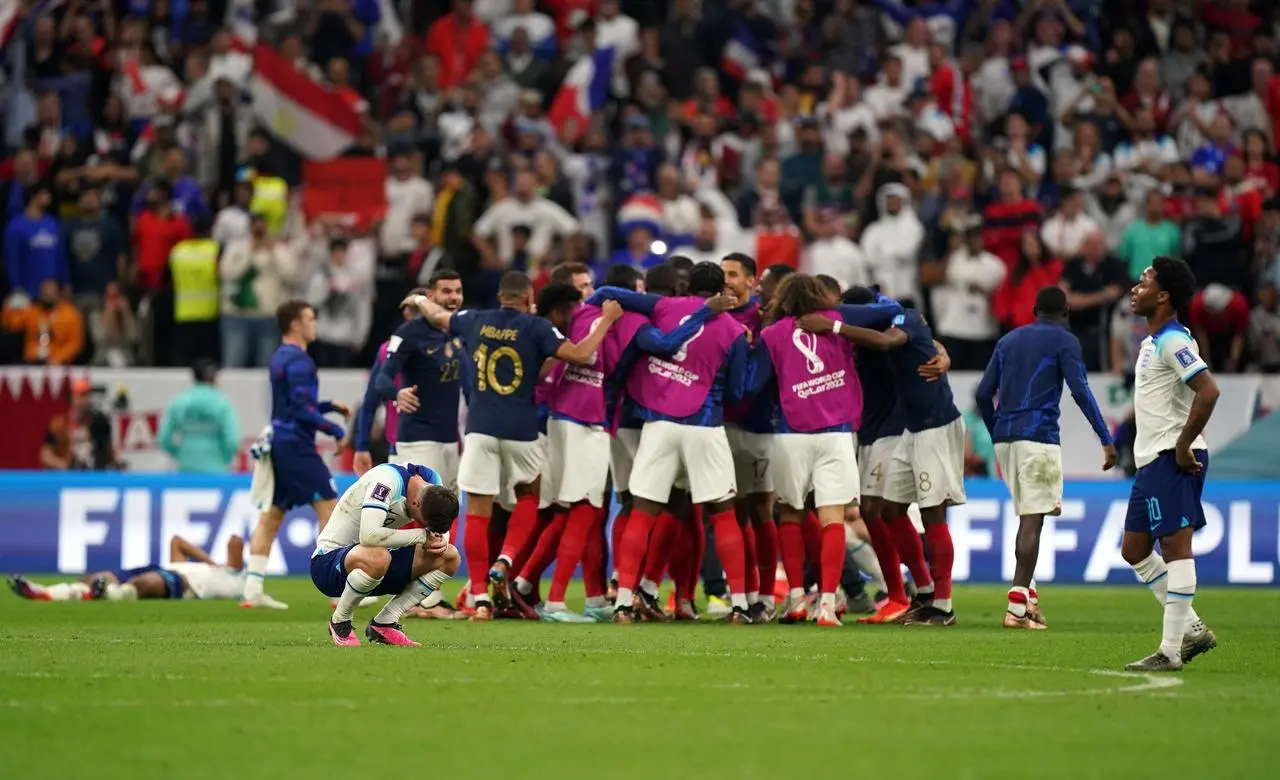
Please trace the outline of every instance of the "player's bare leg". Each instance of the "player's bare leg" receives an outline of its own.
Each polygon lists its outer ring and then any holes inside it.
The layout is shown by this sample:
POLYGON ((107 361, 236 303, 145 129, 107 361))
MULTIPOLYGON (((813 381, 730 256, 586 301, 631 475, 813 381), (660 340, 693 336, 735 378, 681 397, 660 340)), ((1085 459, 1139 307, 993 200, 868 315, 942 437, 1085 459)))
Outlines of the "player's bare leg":
POLYGON ((403 632, 400 621, 404 614, 440 589, 458 570, 461 564, 461 555, 454 546, 449 545, 440 553, 429 553, 424 545, 420 544, 415 547, 415 553, 411 574, 413 578, 401 593, 391 599, 366 627, 366 637, 371 643, 415 647, 421 644, 408 638, 403 632))
POLYGON ((478 621, 487 621, 493 619, 493 609, 488 592, 487 581, 483 573, 487 572, 492 562, 490 555, 489 528, 494 508, 494 497, 466 493, 466 523, 463 542, 469 573, 469 597, 474 603, 474 612, 472 619, 478 621))
POLYGON ((910 607, 901 570, 901 561, 889 526, 883 517, 884 501, 880 497, 863 495, 860 499, 860 510, 867 533, 878 561, 889 599, 879 606, 875 614, 859 618, 857 622, 875 624, 895 622, 903 616, 910 607))
POLYGON ((1164 610, 1161 647, 1155 653, 1125 668, 1136 671, 1176 671, 1199 655, 1217 647, 1216 636, 1203 623, 1192 606, 1195 589, 1195 573, 1191 547, 1192 529, 1187 528, 1160 540, 1161 556, 1154 553, 1154 540, 1150 535, 1128 531, 1124 534, 1121 552, 1138 577, 1151 591, 1164 610))
MULTIPOLYGON (((273 598, 264 592, 264 581, 271 548, 274 543, 284 516, 284 510, 277 507, 272 507, 260 515, 259 523, 254 529, 250 538, 246 567, 245 585, 240 606, 244 608, 288 609, 288 605, 273 598)), ((332 513, 333 501, 315 502, 319 505, 328 504, 329 513, 332 513)), ((328 521, 328 513, 323 518, 328 521)))
POLYGON ((934 589, 929 605, 913 611, 904 621, 905 625, 943 626, 955 625, 956 621, 951 599, 952 579, 951 575, 954 558, 954 545, 946 519, 946 504, 921 509, 921 517, 925 530, 925 538, 929 545, 929 571, 934 589))
POLYGON ((1047 628, 1043 618, 1031 602, 1031 589, 1039 550, 1044 514, 1020 515, 1015 550, 1015 569, 1013 584, 1008 593, 1008 606, 1003 621, 1004 628, 1040 630, 1047 628))
POLYGON ((529 483, 515 486, 516 505, 512 512, 498 558, 488 569, 489 592, 494 606, 500 613, 514 608, 511 593, 512 570, 516 559, 529 544, 537 529, 540 477, 529 483))

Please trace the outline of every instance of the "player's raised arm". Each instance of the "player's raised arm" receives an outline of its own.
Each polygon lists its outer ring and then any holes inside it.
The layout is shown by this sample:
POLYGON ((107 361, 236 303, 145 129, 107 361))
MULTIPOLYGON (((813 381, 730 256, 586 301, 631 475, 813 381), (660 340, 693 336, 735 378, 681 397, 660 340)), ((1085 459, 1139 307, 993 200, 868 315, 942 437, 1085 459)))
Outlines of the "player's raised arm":
POLYGON ((837 309, 841 316, 843 324, 851 326, 882 330, 891 326, 894 319, 904 313, 901 305, 891 299, 882 296, 874 302, 867 304, 840 304, 837 309))
POLYGON ((554 354, 556 358, 579 365, 588 365, 595 353, 603 342, 611 326, 621 318, 624 312, 622 307, 615 301, 606 301, 602 307, 601 325, 593 330, 581 341, 575 344, 565 340, 561 341, 554 354))
POLYGON ((641 351, 661 357, 669 357, 675 354, 685 342, 694 337, 711 317, 729 310, 736 304, 736 300, 730 296, 721 295, 707 299, 706 305, 696 311, 686 320, 673 330, 665 332, 652 325, 642 327, 635 333, 634 342, 641 351))
POLYGON ((976 405, 989 432, 994 436, 996 423, 995 412, 995 400, 1000 381, 1003 362, 1003 345, 1006 343, 1002 340, 998 342, 975 392, 975 399, 976 405))
POLYGON ((844 338, 857 346, 878 351, 886 351, 900 347, 906 344, 908 340, 906 333, 895 327, 883 332, 863 327, 847 325, 818 314, 807 314, 797 319, 797 326, 802 330, 814 333, 825 333, 832 332, 844 338))
POLYGON ((615 301, 620 304, 625 311, 639 313, 650 317, 661 298, 660 296, 617 287, 606 286, 600 288, 587 300, 586 304, 602 307, 606 301, 615 301))
POLYGON ((406 297, 401 303, 401 309, 405 306, 415 306, 429 323, 434 327, 446 333, 451 333, 451 321, 454 314, 438 304, 428 299, 425 295, 418 294, 406 297))

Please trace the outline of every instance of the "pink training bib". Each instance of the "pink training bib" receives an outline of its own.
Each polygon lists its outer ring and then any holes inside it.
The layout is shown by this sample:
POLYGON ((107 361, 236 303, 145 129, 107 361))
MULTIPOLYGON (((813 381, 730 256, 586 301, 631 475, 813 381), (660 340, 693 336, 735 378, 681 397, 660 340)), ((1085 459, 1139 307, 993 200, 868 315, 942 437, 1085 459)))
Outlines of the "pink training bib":
MULTIPOLYGON (((712 318, 669 359, 644 354, 632 370, 628 383, 628 392, 642 406, 663 415, 679 418, 691 416, 703 405, 734 341, 744 333, 742 326, 724 314, 712 318)), ((652 317, 653 326, 669 333, 705 304, 704 299, 696 297, 665 298, 658 302, 652 317)))
MULTIPOLYGON (((862 406, 862 391, 855 367, 852 350, 845 340, 833 333, 815 334, 797 329, 794 317, 787 317, 763 329, 761 336, 774 366, 778 386, 781 411, 788 426, 797 432, 812 432, 852 422, 855 431, 860 425, 862 406)), ((839 322, 840 314, 834 311, 817 312, 839 322)))

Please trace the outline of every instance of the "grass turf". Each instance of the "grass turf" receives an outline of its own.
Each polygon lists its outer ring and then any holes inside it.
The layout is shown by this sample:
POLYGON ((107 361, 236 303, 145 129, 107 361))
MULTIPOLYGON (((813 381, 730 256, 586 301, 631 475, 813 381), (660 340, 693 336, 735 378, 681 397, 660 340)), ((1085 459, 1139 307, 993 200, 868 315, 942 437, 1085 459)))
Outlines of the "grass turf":
MULTIPOLYGON (((17 779, 174 777, 197 778, 411 777, 626 778, 884 777, 888 771, 912 778, 1064 777, 1105 778, 1237 777, 1274 768, 1273 732, 1280 712, 1280 591, 1209 589, 1196 602, 1221 644, 1176 676, 1125 675, 1123 665, 1152 651, 1158 643, 1160 612, 1145 589, 1045 587, 1046 633, 1001 630, 1003 588, 960 587, 956 600, 961 624, 953 629, 853 626, 828 631, 811 626, 641 625, 634 627, 408 621, 405 630, 424 647, 335 649, 325 633, 326 601, 301 579, 269 581, 270 593, 293 604, 289 612, 243 611, 229 603, 30 603, 0 595, 0 776, 17 779)), ((375 612, 357 612, 359 629, 375 612)))

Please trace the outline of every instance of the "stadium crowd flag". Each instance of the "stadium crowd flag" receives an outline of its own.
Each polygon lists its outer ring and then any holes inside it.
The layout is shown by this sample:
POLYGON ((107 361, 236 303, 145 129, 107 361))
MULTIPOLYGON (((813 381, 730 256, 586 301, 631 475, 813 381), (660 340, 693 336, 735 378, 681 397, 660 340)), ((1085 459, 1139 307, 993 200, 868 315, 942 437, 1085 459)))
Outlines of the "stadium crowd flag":
POLYGON ((259 44, 253 48, 254 68, 250 83, 254 112, 274 136, 285 142, 306 158, 316 160, 328 160, 338 156, 353 143, 361 129, 361 118, 342 96, 313 80, 267 46, 259 44))
POLYGON ((763 43, 759 40, 745 23, 738 21, 733 26, 732 33, 722 49, 721 67, 726 73, 737 81, 743 81, 752 70, 768 67, 768 51, 763 43))
POLYGON ((614 48, 608 47, 594 51, 591 56, 579 59, 569 71, 554 98, 547 116, 564 142, 569 143, 577 141, 585 133, 593 113, 603 108, 608 96, 614 58, 614 48))
POLYGON ((18 35, 26 19, 38 17, 55 9, 64 4, 65 0, 39 0, 31 8, 24 11, 22 7, 22 0, 0 0, 0 53, 7 55, 8 46, 18 35))

